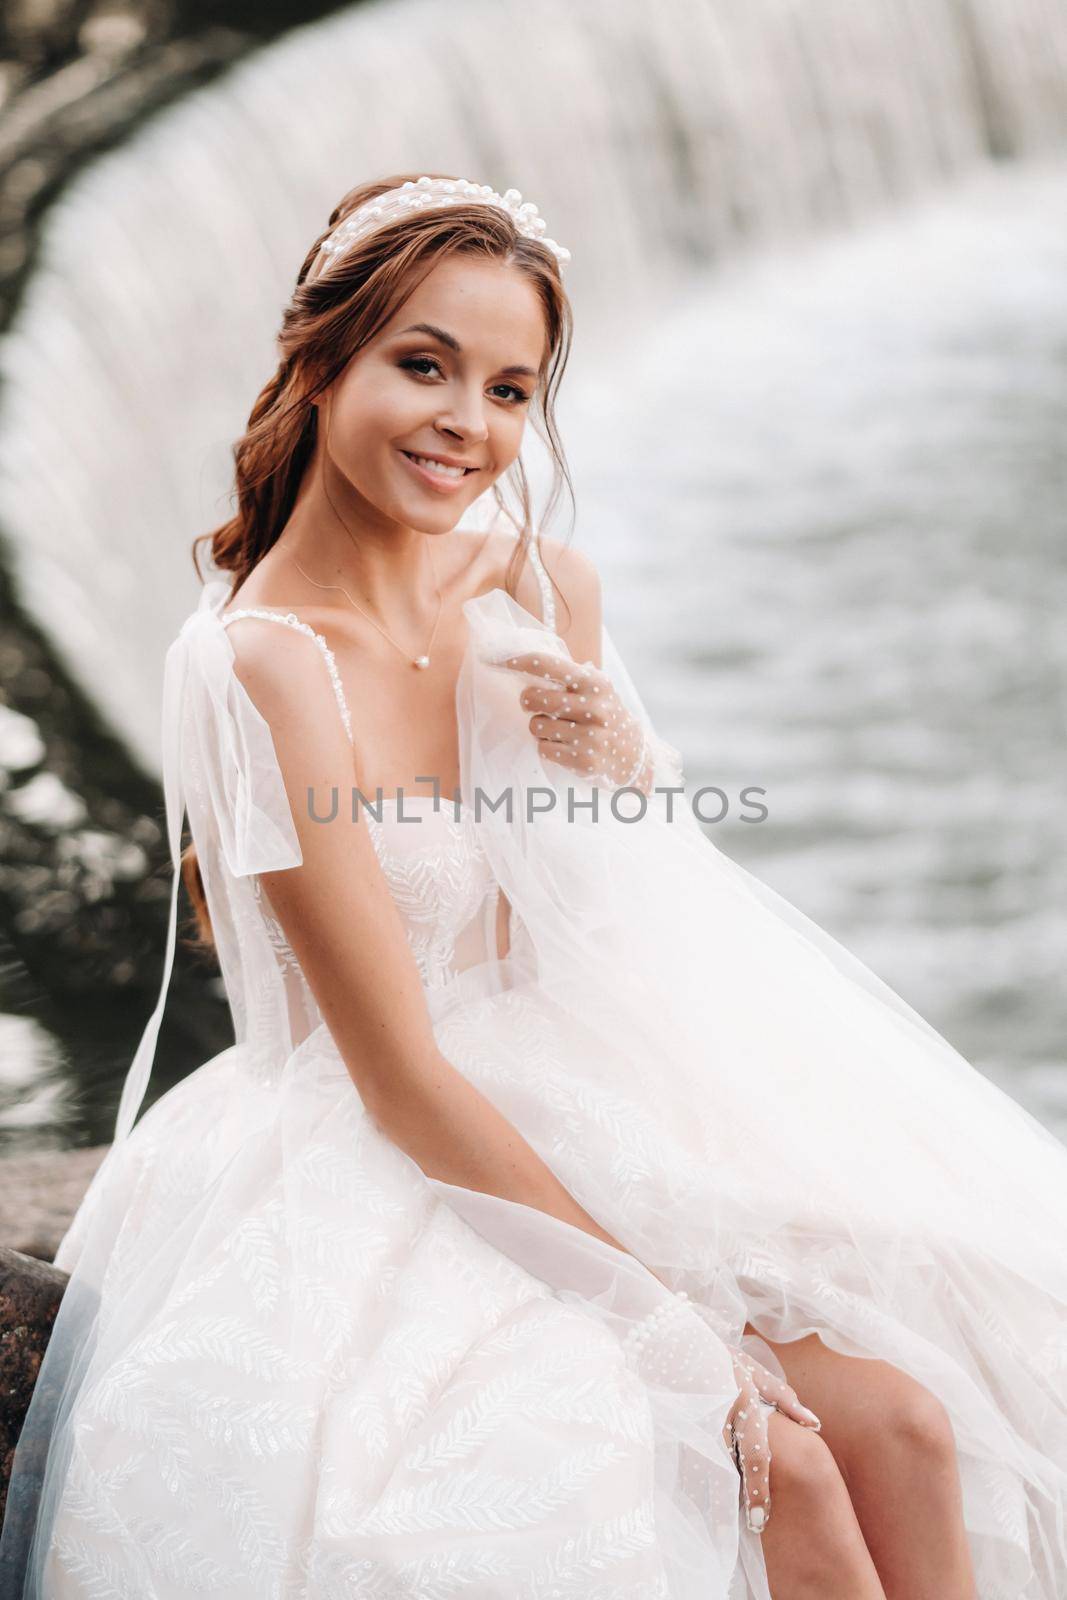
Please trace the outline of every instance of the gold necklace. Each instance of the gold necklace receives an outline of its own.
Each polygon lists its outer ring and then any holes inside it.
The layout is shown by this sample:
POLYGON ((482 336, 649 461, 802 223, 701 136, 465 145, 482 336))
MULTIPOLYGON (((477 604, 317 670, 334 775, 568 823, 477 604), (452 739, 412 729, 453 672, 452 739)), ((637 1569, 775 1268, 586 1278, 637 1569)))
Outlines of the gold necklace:
MULTIPOLYGON (((430 562, 438 598, 437 613, 426 654, 412 658, 375 619, 356 602, 341 585, 326 585, 319 583, 304 572, 293 555, 293 560, 306 579, 321 588, 339 588, 356 610, 360 611, 417 669, 426 670, 431 665, 430 653, 440 618, 442 606, 442 597, 430 548, 427 542, 427 556, 430 562)), ((326 483, 325 460, 323 460, 320 478, 324 495, 336 518, 354 547, 358 548, 358 543, 330 496, 326 483)), ((327 445, 329 440, 329 430, 332 408, 328 400, 326 425, 327 445)))
POLYGON ((387 631, 384 627, 351 597, 342 584, 323 584, 312 578, 304 570, 294 555, 290 557, 305 579, 319 588, 328 589, 332 588, 340 590, 354 607, 359 611, 417 668, 423 670, 429 668, 431 661, 429 652, 432 647, 441 613, 442 597, 439 585, 437 581, 432 555, 427 543, 427 556, 430 561, 438 597, 438 605, 437 614, 426 653, 413 658, 387 631))

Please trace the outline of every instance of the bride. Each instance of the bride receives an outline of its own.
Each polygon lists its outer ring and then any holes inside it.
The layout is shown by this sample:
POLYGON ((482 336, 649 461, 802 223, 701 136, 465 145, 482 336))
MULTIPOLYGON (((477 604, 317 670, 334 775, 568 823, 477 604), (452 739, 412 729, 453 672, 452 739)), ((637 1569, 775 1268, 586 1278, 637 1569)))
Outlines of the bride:
POLYGON ((421 176, 367 184, 346 195, 306 258, 280 330, 280 360, 237 447, 237 514, 210 537, 215 571, 165 659, 164 780, 175 879, 161 993, 124 1085, 114 1142, 55 1258, 71 1276, 17 1451, 0 1554, 6 1594, 35 1598, 445 1600, 1053 1600, 1067 1592, 1067 1151, 838 944, 713 847, 688 804, 678 755, 658 737, 602 621, 598 575, 585 555, 534 535, 519 449, 532 414, 565 476, 552 410, 571 335, 558 246, 531 204, 463 180, 421 176), (146 1089, 174 953, 179 876, 225 980, 237 1041, 136 1116, 146 1089), (500 514, 487 533, 458 527, 470 504, 491 488, 500 514))

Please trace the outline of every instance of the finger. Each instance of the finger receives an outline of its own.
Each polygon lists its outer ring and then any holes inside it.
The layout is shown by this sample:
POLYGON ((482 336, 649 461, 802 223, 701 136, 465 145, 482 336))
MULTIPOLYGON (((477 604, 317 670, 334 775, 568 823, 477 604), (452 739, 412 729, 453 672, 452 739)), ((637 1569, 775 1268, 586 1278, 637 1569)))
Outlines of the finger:
POLYGON ((529 719, 530 730, 540 739, 556 743, 565 743, 573 746, 578 742, 574 723, 562 716, 558 717, 537 714, 529 719))
POLYGON ((741 1446, 744 1474, 744 1496, 747 1525, 752 1532, 762 1532, 771 1513, 769 1473, 771 1456, 768 1423, 771 1410, 763 1404, 758 1396, 754 1396, 750 1404, 741 1446))
POLYGON ((794 1389, 786 1382, 757 1363, 753 1378, 761 1395, 776 1404, 779 1410, 792 1419, 817 1430, 821 1429, 821 1422, 815 1413, 801 1403, 794 1389))
POLYGON ((768 1423, 771 1410, 763 1404, 754 1389, 747 1389, 734 1419, 735 1455, 741 1475, 747 1526, 755 1532, 763 1531, 770 1514, 770 1449, 768 1423))
POLYGON ((595 732, 591 730, 576 731, 573 725, 564 723, 563 727, 570 730, 562 739, 546 739, 546 744, 559 751, 566 751, 573 765, 585 772, 597 772, 602 768, 603 760, 599 744, 595 732))
POLYGON ((561 691, 575 695, 580 702, 595 706, 602 702, 617 710, 617 698, 610 678, 590 661, 578 664, 567 658, 539 656, 531 652, 487 660, 486 664, 535 677, 543 684, 547 682, 558 685, 561 691))
POLYGON ((588 753, 568 743, 545 740, 539 742, 539 751, 543 758, 571 770, 587 776, 596 770, 597 764, 595 759, 588 753))
POLYGON ((603 730, 596 726, 586 726, 577 724, 561 712, 557 715, 535 713, 529 720, 529 728, 535 736, 555 743, 566 744, 590 758, 599 758, 605 736, 603 730))
POLYGON ((603 755, 595 731, 583 729, 579 733, 574 724, 565 719, 535 715, 529 722, 530 730, 541 746, 542 753, 551 752, 553 759, 561 759, 566 754, 568 765, 588 773, 599 771, 603 764, 603 755))
POLYGON ((580 766, 580 759, 571 747, 565 744, 546 741, 540 741, 539 746, 539 753, 546 760, 574 771, 578 770, 580 766))
POLYGON ((821 1422, 817 1415, 800 1402, 794 1391, 788 1390, 786 1396, 778 1399, 778 1409, 793 1420, 811 1428, 815 1431, 821 1430, 821 1422))
POLYGON ((539 654, 535 652, 525 652, 493 659, 483 658, 485 664, 520 673, 526 673, 564 686, 581 678, 584 672, 573 661, 549 654, 539 654))
POLYGON ((529 685, 520 692, 519 700, 522 707, 561 717, 582 728, 602 728, 608 732, 615 726, 618 719, 617 707, 611 699, 599 700, 588 695, 576 694, 560 689, 543 689, 529 685))
POLYGON ((519 699, 524 709, 541 711, 553 715, 563 715, 573 722, 578 719, 578 708, 570 694, 565 689, 528 686, 521 691, 519 699))

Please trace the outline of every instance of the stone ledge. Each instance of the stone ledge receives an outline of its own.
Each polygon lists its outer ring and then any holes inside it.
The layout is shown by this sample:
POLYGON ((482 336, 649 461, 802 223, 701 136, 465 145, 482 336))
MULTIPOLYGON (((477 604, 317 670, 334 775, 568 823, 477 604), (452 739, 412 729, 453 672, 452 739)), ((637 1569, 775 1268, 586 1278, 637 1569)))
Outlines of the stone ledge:
POLYGON ((3 1518, 12 1459, 62 1296, 68 1280, 67 1274, 52 1266, 20 1252, 0 1247, 0 1522, 3 1518))
MULTIPOLYGON (((62 1296, 69 1276, 52 1264, 56 1250, 110 1145, 66 1151, 40 1151, 0 1158, 0 1247, 0 1522, 3 1518, 12 1460, 62 1296)), ((7 1582, 13 1575, 0 1573, 0 1594, 16 1592, 7 1582)))
POLYGON ((67 1229, 81 1200, 110 1146, 101 1145, 66 1151, 37 1151, 0 1158, 0 1243, 8 1249, 47 1263, 53 1262, 60 1240, 67 1229))

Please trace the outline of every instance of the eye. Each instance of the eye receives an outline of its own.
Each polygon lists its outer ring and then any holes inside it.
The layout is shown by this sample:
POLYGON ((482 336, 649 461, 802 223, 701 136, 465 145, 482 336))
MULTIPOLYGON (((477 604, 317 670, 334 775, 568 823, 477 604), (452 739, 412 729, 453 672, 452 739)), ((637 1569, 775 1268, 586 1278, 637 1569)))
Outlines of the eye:
MULTIPOLYGON (((441 373, 440 363, 430 356, 412 356, 401 361, 400 366, 408 370, 413 370, 422 365, 429 366, 441 373)), ((426 373, 419 373, 418 376, 426 376, 426 373)))
MULTIPOLYGON (((421 369, 429 368, 440 376, 444 373, 440 363, 435 357, 428 355, 414 355, 402 359, 399 363, 400 367, 413 372, 417 376, 424 379, 432 374, 421 369)), ((508 405, 516 406, 526 403, 531 399, 530 394, 516 384, 502 383, 492 386, 492 392, 505 391, 508 405)))
POLYGON ((506 383, 493 386, 497 390, 501 389, 508 390, 514 398, 510 403, 516 405, 524 403, 530 399, 530 395, 524 390, 513 384, 506 383))

